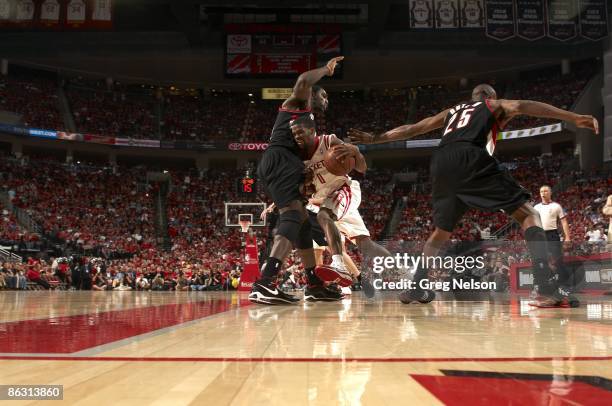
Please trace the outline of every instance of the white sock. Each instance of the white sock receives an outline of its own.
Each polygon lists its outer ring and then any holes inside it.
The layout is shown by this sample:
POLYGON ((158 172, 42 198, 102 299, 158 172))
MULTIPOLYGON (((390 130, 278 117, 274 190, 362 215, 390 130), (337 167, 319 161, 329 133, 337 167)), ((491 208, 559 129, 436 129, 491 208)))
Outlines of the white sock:
POLYGON ((332 255, 332 260, 331 267, 333 267, 338 269, 345 270, 345 267, 342 255, 332 255))

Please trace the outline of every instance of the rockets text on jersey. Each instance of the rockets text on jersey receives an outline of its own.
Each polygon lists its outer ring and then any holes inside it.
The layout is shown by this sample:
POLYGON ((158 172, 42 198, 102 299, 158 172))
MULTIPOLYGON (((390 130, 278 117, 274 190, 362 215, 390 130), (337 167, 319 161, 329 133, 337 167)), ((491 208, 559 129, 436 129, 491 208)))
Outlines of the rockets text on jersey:
POLYGON ((310 160, 304 162, 305 167, 313 171, 313 184, 316 191, 313 197, 318 198, 326 198, 345 185, 350 185, 351 181, 350 177, 346 176, 340 176, 330 173, 324 165, 324 156, 330 148, 333 135, 323 135, 321 136, 317 136, 316 141, 317 145, 315 151, 310 160))
POLYGON ((483 102, 468 102, 459 104, 450 109, 445 120, 443 135, 440 144, 442 146, 455 142, 469 142, 475 145, 486 149, 490 155, 493 155, 496 142, 498 127, 496 118, 487 101, 483 102))

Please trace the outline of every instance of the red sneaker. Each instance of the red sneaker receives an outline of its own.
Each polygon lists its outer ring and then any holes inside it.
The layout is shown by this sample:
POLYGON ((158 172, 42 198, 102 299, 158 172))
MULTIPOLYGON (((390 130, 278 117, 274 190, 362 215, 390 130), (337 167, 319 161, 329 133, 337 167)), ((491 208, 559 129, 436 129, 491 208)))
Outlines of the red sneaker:
POLYGON ((336 268, 326 265, 316 266, 314 271, 315 275, 320 279, 325 282, 336 283, 342 287, 349 287, 353 284, 353 280, 351 274, 347 271, 336 268))

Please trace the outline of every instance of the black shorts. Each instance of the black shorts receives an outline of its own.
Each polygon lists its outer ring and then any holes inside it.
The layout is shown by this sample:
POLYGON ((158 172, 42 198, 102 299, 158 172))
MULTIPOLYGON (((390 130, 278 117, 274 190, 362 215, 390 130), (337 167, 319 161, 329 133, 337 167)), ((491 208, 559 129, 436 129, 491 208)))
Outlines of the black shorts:
POLYGON ((257 171, 258 177, 263 183, 266 192, 279 209, 284 207, 294 200, 302 200, 302 196, 299 189, 301 184, 304 180, 304 165, 301 159, 288 148, 277 146, 270 146, 264 153, 258 165, 257 171))
POLYGON ((309 216, 309 220, 311 227, 311 231, 313 240, 315 241, 317 245, 322 246, 320 247, 328 246, 325 236, 325 234, 319 223, 317 219, 317 214, 309 210, 307 210, 309 216))
POLYGON ((434 225, 445 231, 452 232, 456 224, 469 207, 490 212, 501 210, 510 214, 530 199, 530 193, 518 184, 509 173, 507 169, 501 167, 498 161, 494 158, 484 149, 471 144, 458 142, 441 147, 434 153, 431 163, 431 172, 433 188, 432 192, 434 225))

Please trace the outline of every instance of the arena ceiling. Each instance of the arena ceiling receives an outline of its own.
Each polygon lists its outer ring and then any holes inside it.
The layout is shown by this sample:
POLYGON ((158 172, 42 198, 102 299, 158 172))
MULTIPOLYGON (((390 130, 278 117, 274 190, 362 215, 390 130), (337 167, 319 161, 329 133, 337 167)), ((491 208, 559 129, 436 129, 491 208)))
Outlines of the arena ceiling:
MULTIPOLYGON (((482 32, 411 32, 407 29, 408 1, 377 0, 356 2, 339 0, 312 2, 283 1, 281 8, 278 1, 244 1, 144 0, 117 0, 114 21, 115 29, 111 32, 0 32, 0 56, 12 62, 33 64, 78 74, 87 72, 128 81, 174 84, 188 86, 256 87, 270 85, 270 80, 225 79, 224 74, 224 27, 227 22, 271 21, 276 24, 290 24, 294 15, 319 16, 333 14, 343 31, 343 53, 347 56, 344 80, 330 83, 329 87, 346 88, 365 86, 395 86, 454 81, 462 77, 475 78, 496 77, 518 69, 558 63, 563 59, 579 59, 602 55, 602 44, 591 42, 562 43, 548 39, 531 43, 521 40, 511 40, 500 43, 486 38, 482 32)), ((274 79, 274 85, 283 85, 286 81, 274 79)))

